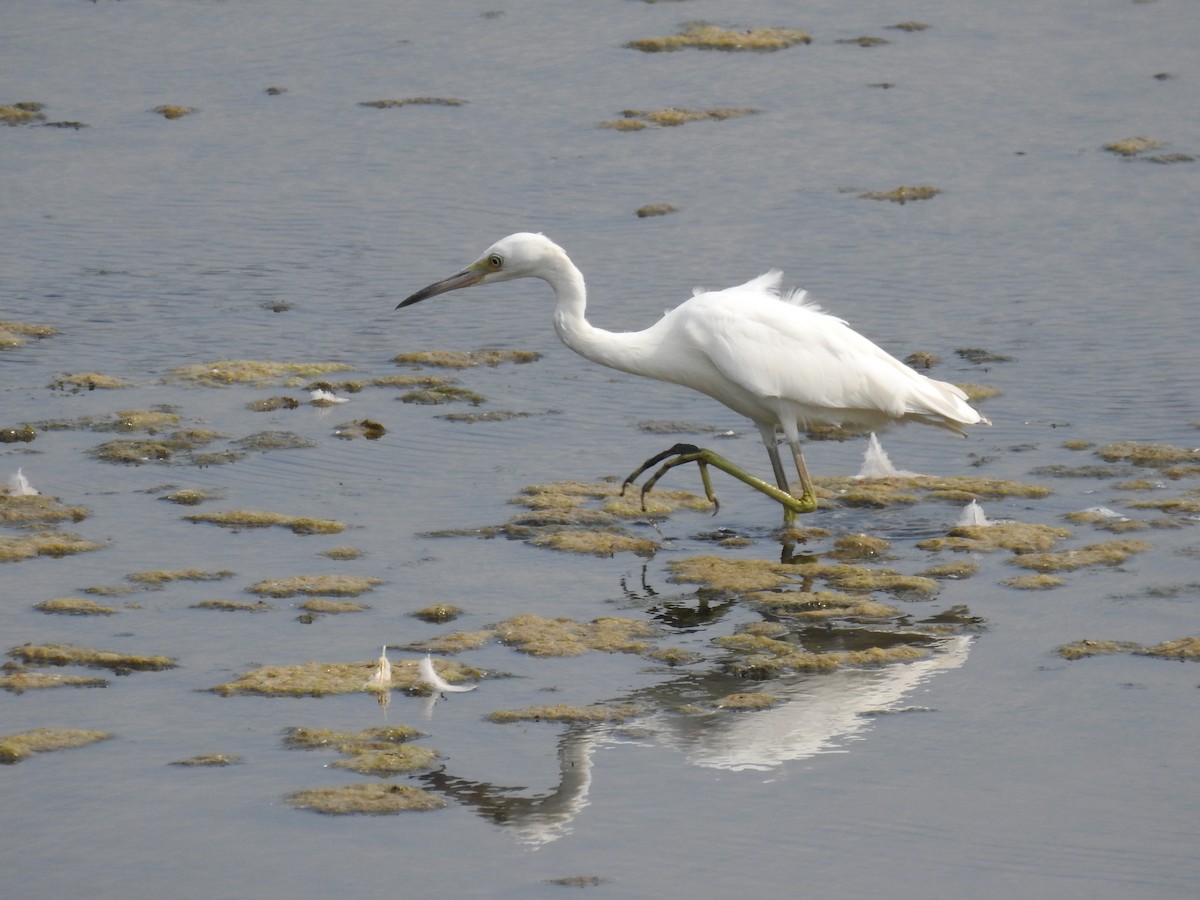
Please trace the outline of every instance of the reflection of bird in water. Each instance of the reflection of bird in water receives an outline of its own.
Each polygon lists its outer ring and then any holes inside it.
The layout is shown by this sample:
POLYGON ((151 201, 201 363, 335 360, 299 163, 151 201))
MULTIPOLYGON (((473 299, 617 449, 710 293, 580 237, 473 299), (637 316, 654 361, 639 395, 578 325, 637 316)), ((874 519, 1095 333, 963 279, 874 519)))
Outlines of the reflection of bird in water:
POLYGON ((765 771, 821 753, 846 752, 849 742, 863 739, 875 715, 900 711, 913 693, 935 675, 962 666, 973 642, 970 635, 957 635, 929 644, 930 656, 910 662, 862 669, 847 668, 820 675, 777 679, 756 688, 775 697, 774 707, 730 713, 717 707, 711 714, 684 714, 679 711, 683 698, 691 705, 709 687, 724 691, 729 677, 716 677, 710 686, 694 674, 623 697, 620 702, 649 706, 648 714, 617 726, 576 725, 569 728, 558 741, 558 777, 553 786, 536 792, 452 774, 443 769, 416 776, 423 785, 472 808, 482 817, 511 830, 522 843, 538 846, 570 834, 573 821, 589 803, 594 789, 593 755, 597 749, 630 743, 650 743, 679 749, 691 764, 707 768, 765 771))
POLYGON ((709 497, 713 499, 705 465, 712 464, 782 503, 788 523, 800 512, 815 510, 817 499, 799 445, 799 430, 818 425, 846 426, 872 431, 897 421, 916 421, 962 434, 962 426, 988 422, 966 402, 966 394, 956 386, 922 376, 805 298, 804 292, 780 295, 780 271, 772 271, 739 286, 716 292, 699 292, 641 332, 614 333, 592 326, 585 318, 586 290, 582 274, 559 246, 540 234, 516 233, 497 242, 466 269, 408 296, 397 309, 458 288, 525 277, 539 277, 550 285, 558 299, 553 321, 562 342, 592 361, 626 372, 690 387, 710 396, 756 423, 771 461, 777 488, 712 452, 682 443, 648 461, 627 480, 627 484, 649 467, 668 460, 648 482, 643 493, 670 467, 687 462, 699 463, 709 497), (776 443, 777 427, 787 439, 801 483, 800 497, 792 495, 776 443))

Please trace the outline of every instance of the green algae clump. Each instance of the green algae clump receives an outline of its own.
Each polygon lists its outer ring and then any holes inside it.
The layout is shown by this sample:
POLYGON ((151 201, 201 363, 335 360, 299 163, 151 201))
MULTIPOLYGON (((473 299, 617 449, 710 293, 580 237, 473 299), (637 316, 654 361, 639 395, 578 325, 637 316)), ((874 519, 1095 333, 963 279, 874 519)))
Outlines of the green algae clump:
POLYGON ((275 607, 260 600, 256 602, 244 602, 214 599, 202 601, 190 605, 189 608, 198 609, 208 609, 222 611, 229 611, 264 612, 273 610, 275 607))
POLYGON ((115 671, 134 670, 159 671, 176 667, 176 660, 164 655, 153 655, 131 654, 80 647, 65 643, 43 645, 25 644, 10 649, 7 655, 27 664, 45 666, 79 665, 89 667, 110 669, 115 671))
POLYGON ((58 687, 107 687, 109 682, 104 678, 94 678, 56 673, 51 673, 24 671, 7 671, 10 664, 0 676, 0 688, 14 694, 20 694, 28 690, 48 689, 58 687))
POLYGON ((709 23, 697 22, 690 24, 677 34, 669 36, 646 38, 632 41, 626 46, 645 52, 675 51, 689 48, 726 51, 750 51, 769 52, 787 48, 799 44, 809 44, 812 40, 811 35, 801 29, 765 28, 742 30, 725 29, 709 23))
POLYGON ((17 495, 8 493, 6 488, 0 487, 0 525, 25 527, 40 525, 50 525, 67 520, 78 523, 89 516, 89 509, 79 506, 65 506, 53 497, 39 494, 35 495, 17 495))
POLYGON ((506 362, 518 364, 528 364, 541 359, 541 354, 534 351, 489 349, 476 351, 461 351, 441 350, 419 351, 398 354, 392 360, 398 365, 417 367, 432 367, 458 369, 468 368, 482 365, 494 367, 506 362))
POLYGON ((222 512, 190 514, 182 517, 186 520, 195 523, 206 523, 236 530, 247 528, 262 528, 276 526, 288 528, 297 534, 337 534, 345 529, 344 523, 332 520, 301 516, 296 516, 257 510, 236 509, 222 512))
POLYGON ((18 537, 0 536, 0 562, 15 562, 40 556, 59 557, 101 549, 107 545, 86 540, 70 532, 47 531, 18 537))
POLYGON ((1123 441, 1108 444, 1096 451, 1097 455, 1106 460, 1111 461, 1125 460, 1135 465, 1159 467, 1186 462, 1200 462, 1200 449, 1190 449, 1172 445, 1147 443, 1132 441, 1123 441))
MULTIPOLYGON (((207 689, 225 697, 239 695, 313 697, 360 692, 376 667, 377 660, 343 663, 311 662, 293 665, 263 666, 240 675, 232 681, 207 689)), ((392 662, 391 689, 416 690, 421 683, 417 660, 392 662)), ((477 669, 450 661, 439 661, 439 674, 451 683, 480 678, 485 674, 477 669)))
POLYGON ((423 811, 444 808, 447 802, 431 792, 411 786, 372 782, 298 791, 287 795, 284 800, 290 805, 330 815, 352 815, 356 814, 385 815, 411 811, 423 811))
POLYGON ((200 582, 224 580, 233 577, 234 572, 227 570, 211 571, 191 568, 179 570, 149 570, 132 573, 126 576, 128 580, 142 584, 158 585, 178 581, 195 581, 200 582))
POLYGON ((443 623, 452 621, 462 615, 463 610, 455 605, 446 603, 439 603, 412 611, 410 615, 423 621, 431 623, 443 623))
POLYGON ((589 554, 604 557, 610 557, 620 552, 630 552, 643 557, 653 556, 659 548, 659 544, 653 540, 617 533, 604 531, 563 529, 536 536, 530 542, 533 546, 547 548, 567 552, 589 554))
POLYGON ((947 537, 931 538, 916 543, 919 548, 927 550, 949 550, 959 552, 988 552, 1004 549, 1023 554, 1047 550, 1071 535, 1071 531, 1065 528, 1038 524, 1014 523, 996 523, 989 525, 969 525, 952 527, 947 537))
POLYGON ((602 723, 622 723, 642 713, 642 707, 633 704, 613 705, 598 704, 583 707, 559 704, 531 706, 513 710, 500 710, 490 713, 487 717, 488 721, 499 724, 507 724, 519 722, 546 722, 571 724, 602 723))
POLYGON ((302 727, 292 727, 284 730, 284 745, 291 749, 318 749, 335 748, 345 745, 375 745, 404 743, 420 736, 421 732, 411 726, 403 725, 389 725, 356 732, 337 731, 329 729, 318 729, 302 727))
POLYGON ((71 373, 60 376, 49 384, 50 388, 56 390, 69 390, 74 393, 99 389, 109 390, 129 388, 133 386, 131 382, 117 377, 95 372, 85 372, 83 373, 71 373))
POLYGON ((414 105, 421 106, 440 106, 455 107, 463 105, 468 102, 457 98, 427 97, 423 96, 399 99, 386 99, 358 102, 359 106, 382 109, 391 108, 397 108, 414 105))
POLYGON ((361 774, 386 776, 428 769, 435 765, 440 756, 439 752, 431 748, 411 746, 393 746, 381 749, 368 745, 344 745, 338 749, 349 758, 333 761, 331 767, 350 769, 361 774))
POLYGON ((33 730, 0 737, 0 764, 14 764, 36 753, 48 752, 83 746, 112 738, 112 734, 95 730, 60 728, 39 728, 33 730))
MULTIPOLYGON (((0 350, 10 349, 22 346, 30 336, 39 339, 52 336, 58 332, 51 326, 37 325, 8 320, 0 320, 0 350)), ((7 107, 0 107, 1 111, 7 107)))
POLYGON ((522 614, 495 625, 492 630, 502 642, 532 656, 551 657, 580 655, 590 651, 619 652, 641 654, 650 648, 645 639, 659 636, 658 630, 647 622, 617 617, 603 617, 584 624, 567 618, 550 619, 531 614, 522 614))
POLYGON ((214 753, 196 755, 183 760, 173 762, 169 765, 184 767, 222 767, 243 763, 243 758, 235 754, 214 753))
POLYGON ((111 607, 104 606, 92 600, 84 598, 53 598, 37 604, 33 607, 43 613, 70 615, 113 615, 117 610, 111 607))
POLYGON ((1149 150, 1160 149, 1163 145, 1162 141, 1151 137, 1139 136, 1120 140, 1104 145, 1103 149, 1109 152, 1126 158, 1136 156, 1149 150))
POLYGON ((332 600, 324 598, 313 598, 299 604, 298 608, 314 613, 329 614, 339 614, 365 611, 369 606, 353 600, 332 600))
POLYGON ((1072 571, 1080 568, 1101 565, 1114 565, 1122 563, 1133 555, 1150 549, 1152 545, 1144 541, 1128 539, 1089 545, 1081 548, 1057 552, 1045 552, 1021 554, 1014 557, 1010 560, 1013 564, 1043 572, 1072 571))
POLYGON ((288 379, 309 379, 333 372, 352 370, 353 366, 343 363, 328 362, 306 363, 290 363, 271 361, 239 360, 222 360, 209 363, 178 367, 169 373, 166 380, 183 382, 201 386, 227 386, 233 384, 268 385, 288 379))
POLYGON ((751 711, 767 709, 777 705, 778 699, 770 694, 759 692, 737 692, 718 699, 715 703, 716 708, 720 709, 740 711, 751 711))
POLYGON ((887 192, 869 192, 861 194, 859 198, 894 202, 902 205, 911 201, 931 199, 942 191, 934 186, 917 186, 911 187, 901 186, 887 192))
POLYGON ((1024 590, 1043 590, 1052 589, 1065 583, 1065 579, 1060 576, 1046 573, 1040 573, 1028 575, 1016 576, 1001 581, 1000 583, 1013 588, 1024 590))
POLYGON ((1200 661, 1200 637, 1185 637, 1169 641, 1138 651, 1140 654, 1168 659, 1200 661))
POLYGON ((637 131, 652 125, 660 127, 674 127, 696 121, 720 121, 758 113, 757 109, 741 108, 687 109, 672 107, 658 110, 645 110, 627 109, 622 112, 623 118, 618 120, 601 122, 598 127, 624 131, 637 131))
POLYGON ((298 595, 355 596, 372 590, 377 586, 384 583, 380 578, 330 574, 328 575, 311 575, 263 580, 252 585, 245 590, 259 595, 277 598, 285 598, 298 595))

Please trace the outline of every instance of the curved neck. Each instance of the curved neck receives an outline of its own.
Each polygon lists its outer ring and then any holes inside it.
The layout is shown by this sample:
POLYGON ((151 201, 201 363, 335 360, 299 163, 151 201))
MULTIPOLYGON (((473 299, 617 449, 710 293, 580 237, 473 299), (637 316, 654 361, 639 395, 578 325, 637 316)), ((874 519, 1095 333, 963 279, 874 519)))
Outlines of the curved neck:
POLYGON ((556 332, 563 343, 577 353, 594 362, 634 374, 656 377, 646 365, 653 355, 645 332, 614 333, 592 326, 586 319, 586 287, 582 274, 564 254, 543 277, 554 291, 557 303, 553 318, 556 332))

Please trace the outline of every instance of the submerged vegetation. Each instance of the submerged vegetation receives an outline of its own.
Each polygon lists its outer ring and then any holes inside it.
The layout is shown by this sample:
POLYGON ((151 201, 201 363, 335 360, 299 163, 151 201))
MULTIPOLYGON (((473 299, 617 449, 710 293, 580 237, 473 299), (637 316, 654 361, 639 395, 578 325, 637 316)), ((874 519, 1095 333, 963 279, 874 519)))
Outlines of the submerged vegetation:
POLYGON ((36 753, 42 753, 84 746, 115 737, 111 734, 96 730, 61 728, 40 728, 7 736, 0 736, 0 764, 14 764, 36 753))
POLYGON ((625 109, 621 119, 600 122, 598 127, 624 131, 636 131, 650 126, 673 127, 696 121, 720 121, 755 114, 758 110, 750 108, 727 108, 691 109, 670 107, 658 110, 625 109))
POLYGON ((687 25, 682 31, 675 35, 634 40, 627 45, 631 48, 647 52, 673 51, 691 48, 708 50, 769 52, 787 48, 799 44, 811 44, 812 38, 808 33, 799 29, 777 28, 764 28, 741 30, 725 29, 709 23, 698 22, 687 25))

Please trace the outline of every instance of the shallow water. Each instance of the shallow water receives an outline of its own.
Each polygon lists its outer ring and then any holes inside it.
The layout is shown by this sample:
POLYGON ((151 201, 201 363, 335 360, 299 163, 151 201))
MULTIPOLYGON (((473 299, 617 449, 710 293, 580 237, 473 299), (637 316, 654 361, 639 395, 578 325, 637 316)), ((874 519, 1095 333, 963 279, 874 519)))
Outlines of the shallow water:
MULTIPOLYGON (((1140 519, 1120 481, 1147 476, 1170 498, 1197 487, 1121 463, 1079 478, 1033 473, 1102 463, 1063 441, 1197 444, 1196 164, 1119 159, 1101 146, 1140 134, 1165 141, 1163 152, 1200 153, 1194 98, 1200 7, 1185 1, 971 5, 719 3, 451 4, 413 14, 373 0, 332 4, 102 1, 0 9, 0 103, 41 100, 48 120, 86 122, 86 129, 19 126, 0 130, 5 239, 0 274, 0 319, 52 325, 59 334, 0 354, 2 427, 170 404, 186 421, 237 439, 266 429, 296 432, 316 447, 249 454, 231 465, 108 465, 87 452, 116 434, 64 429, 0 448, 0 476, 22 469, 37 488, 91 514, 68 529, 108 545, 98 552, 0 565, 3 647, 52 642, 176 656, 180 668, 111 677, 109 688, 0 693, 0 736, 45 726, 104 729, 117 737, 95 746, 34 757, 0 771, 9 828, 0 855, 7 882, 34 896, 307 896, 334 891, 521 898, 555 891, 546 879, 595 874, 610 896, 719 896, 786 891, 849 896, 1192 896, 1197 876, 1197 669, 1128 653, 1064 663, 1054 648, 1083 637, 1153 643, 1195 634, 1200 587, 1193 518, 1132 534, 1153 546, 1119 566, 1080 569, 1050 592, 1013 590, 1008 553, 975 555, 980 570, 919 603, 881 596, 918 620, 964 605, 981 626, 950 638, 925 662, 747 683, 721 673, 711 641, 761 617, 740 601, 702 603, 691 586, 670 583, 667 562, 704 553, 777 560, 777 507, 725 480, 719 516, 682 512, 636 531, 665 541, 655 558, 573 556, 502 539, 428 538, 428 531, 499 524, 515 513, 508 500, 529 483, 617 476, 678 438, 639 430, 641 421, 688 421, 735 433, 715 447, 758 472, 767 467, 755 430, 705 397, 594 367, 556 343, 545 287, 521 281, 392 311, 409 292, 455 271, 506 232, 540 229, 565 246, 589 278, 597 325, 640 329, 698 285, 721 288, 775 267, 896 356, 923 349, 944 358, 934 376, 1001 389, 980 406, 995 424, 961 442, 919 427, 884 435, 884 446, 901 469, 1040 482, 1051 496, 982 502, 989 517, 1061 525, 1063 514, 1101 505, 1140 519), (406 780, 452 797, 442 812, 383 817, 328 817, 289 808, 282 798, 296 790, 372 779, 329 767, 332 754, 283 749, 280 731, 294 725, 360 730, 383 720, 367 694, 294 700, 220 696, 202 691, 258 664, 372 660, 380 648, 487 625, 525 611, 588 620, 613 614, 662 623, 668 644, 705 653, 706 663, 669 669, 625 653, 538 660, 494 643, 458 658, 502 677, 436 704, 395 693, 387 718, 419 726, 444 757, 440 771, 406 780), (233 358, 349 362, 356 380, 392 375, 400 351, 489 347, 538 350, 537 364, 466 370, 456 376, 494 409, 533 414, 503 422, 457 423, 440 417, 464 407, 400 404, 394 389, 368 388, 336 408, 250 413, 247 401, 304 391, 280 386, 199 388, 162 380, 176 366, 233 358), (204 598, 249 599, 243 588, 263 579, 329 571, 384 578, 365 611, 300 623, 288 600, 261 616, 189 609, 204 598), (627 40, 675 32, 683 19, 808 28, 814 43, 770 54, 635 53, 627 40), (111 618, 45 616, 32 605, 151 569, 231 569, 234 577, 101 600, 121 609, 111 618), (623 729, 489 724, 486 713, 534 704, 628 701, 651 711, 623 729), (350 525, 342 535, 304 537, 279 528, 231 532, 182 520, 188 512, 238 508, 330 517, 350 525), (627 108, 755 107, 757 115, 628 134, 594 127, 627 108), (669 711, 743 688, 779 697, 774 711, 691 719, 669 711), (118 375, 135 387, 72 393, 46 387, 65 372, 118 375), (943 193, 903 205, 859 199, 859 194, 930 183, 943 193), (162 501, 168 485, 215 489, 223 496, 194 510, 162 501), (381 441, 334 439, 334 426, 369 417, 388 427, 381 441), (365 109, 359 101, 423 96, 462 98, 466 105, 365 109), (452 626, 422 624, 409 612, 440 600, 467 610, 452 626), (244 764, 216 769, 167 765, 207 751, 242 755, 244 764), (754 539, 747 548, 720 548, 702 536, 721 527, 754 539), (954 351, 982 347, 1012 361, 972 365, 954 351), (167 102, 200 110, 172 122, 148 111, 167 102), (364 556, 339 563, 318 554, 348 543, 364 556), (911 15, 932 26, 914 34, 884 28, 911 15), (635 209, 659 201, 681 211, 638 220, 635 209), (837 43, 866 33, 892 42, 872 49, 837 43)), ((879 510, 841 507, 811 517, 834 536, 865 531, 893 542, 890 566, 908 575, 956 557, 915 547, 953 525, 961 504, 929 501, 879 510)), ((817 476, 857 472, 863 442, 814 442, 806 455, 817 476)), ((1072 525, 1071 547, 1116 537, 1091 525, 1072 525)), ((662 486, 699 490, 694 474, 680 468, 662 486)))

